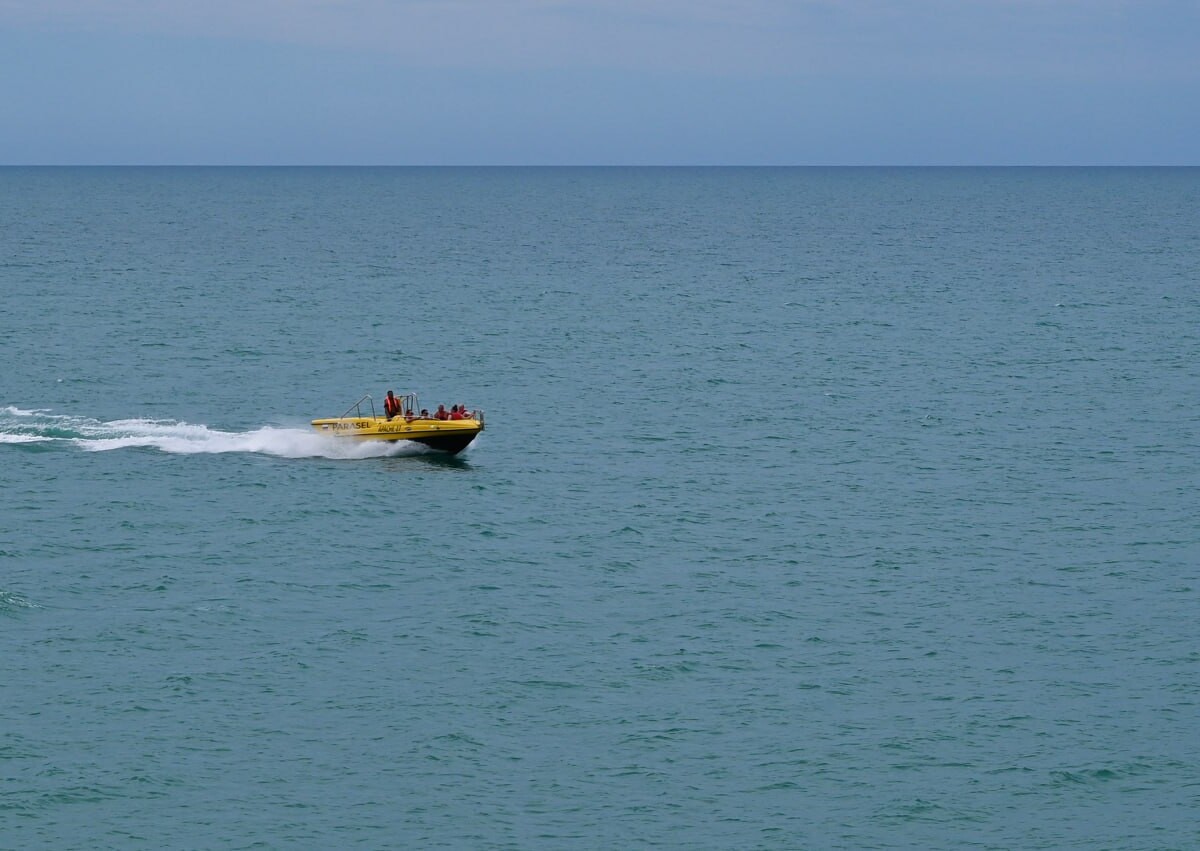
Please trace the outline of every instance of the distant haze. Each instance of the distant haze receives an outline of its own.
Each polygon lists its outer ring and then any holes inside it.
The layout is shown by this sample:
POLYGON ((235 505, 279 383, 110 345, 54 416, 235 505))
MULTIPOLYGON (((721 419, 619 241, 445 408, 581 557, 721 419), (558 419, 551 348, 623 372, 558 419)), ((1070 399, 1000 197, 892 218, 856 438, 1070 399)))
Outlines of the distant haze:
POLYGON ((914 0, 910 2, 742 0, 634 2, 630 0, 223 0, 194 4, 148 0, 8 0, 0 3, 0 164, 1200 164, 1200 3, 1117 0, 914 0))

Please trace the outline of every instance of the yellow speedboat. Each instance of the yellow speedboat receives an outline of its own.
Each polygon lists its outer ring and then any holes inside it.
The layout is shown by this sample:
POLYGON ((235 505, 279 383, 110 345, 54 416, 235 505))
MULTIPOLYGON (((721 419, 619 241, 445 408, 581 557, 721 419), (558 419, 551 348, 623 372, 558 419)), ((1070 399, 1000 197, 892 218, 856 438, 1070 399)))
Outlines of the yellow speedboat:
POLYGON ((313 420, 311 425, 319 433, 333 436, 366 440, 389 441, 410 440, 453 455, 465 449, 484 428, 484 413, 479 410, 469 412, 461 419, 441 419, 420 407, 415 393, 396 397, 401 401, 402 413, 389 419, 376 414, 372 398, 366 394, 339 417, 313 420))

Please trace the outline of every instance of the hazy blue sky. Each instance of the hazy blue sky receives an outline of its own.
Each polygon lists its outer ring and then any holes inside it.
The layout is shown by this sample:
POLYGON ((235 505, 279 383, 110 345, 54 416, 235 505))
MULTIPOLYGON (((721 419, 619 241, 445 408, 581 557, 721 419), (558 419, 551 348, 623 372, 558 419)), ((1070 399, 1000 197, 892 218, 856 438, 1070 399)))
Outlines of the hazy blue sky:
POLYGON ((37 164, 1200 164, 1200 0, 528 0, 0 0, 0 164, 37 164))

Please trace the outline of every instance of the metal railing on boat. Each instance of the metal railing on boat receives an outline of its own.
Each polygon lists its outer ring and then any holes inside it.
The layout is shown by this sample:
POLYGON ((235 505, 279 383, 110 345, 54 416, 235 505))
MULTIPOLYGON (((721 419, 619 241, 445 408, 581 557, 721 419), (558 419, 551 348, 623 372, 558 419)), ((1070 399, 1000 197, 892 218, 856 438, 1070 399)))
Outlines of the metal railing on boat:
MULTIPOLYGON (((363 404, 368 404, 370 408, 370 418, 377 419, 371 394, 365 394, 341 414, 339 419, 350 419, 352 412, 355 419, 365 419, 367 415, 362 412, 363 404)), ((420 410, 418 399, 415 393, 409 393, 396 397, 402 401, 402 407, 411 417, 411 413, 420 410)), ((484 425, 484 412, 481 408, 472 412, 472 418, 478 421, 481 427, 484 425)))
POLYGON ((361 405, 365 402, 370 403, 371 414, 371 418, 376 418, 375 410, 373 404, 373 398, 368 394, 366 394, 350 406, 339 418, 344 419, 348 418, 353 410, 355 418, 364 418, 365 416, 361 411, 361 405))

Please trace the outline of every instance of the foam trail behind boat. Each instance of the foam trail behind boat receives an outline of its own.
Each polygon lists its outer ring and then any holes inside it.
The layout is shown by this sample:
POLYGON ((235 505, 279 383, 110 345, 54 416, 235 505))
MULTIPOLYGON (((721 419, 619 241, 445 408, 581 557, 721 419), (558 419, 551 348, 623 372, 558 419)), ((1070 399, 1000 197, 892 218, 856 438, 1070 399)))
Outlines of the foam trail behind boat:
POLYGON ((356 459, 424 453, 426 448, 405 443, 395 444, 349 441, 318 434, 306 428, 289 428, 266 426, 246 432, 221 431, 202 424, 144 419, 106 421, 10 407, 0 409, 0 444, 45 444, 64 443, 93 453, 128 448, 147 447, 173 454, 254 453, 286 458, 310 458, 356 459))

